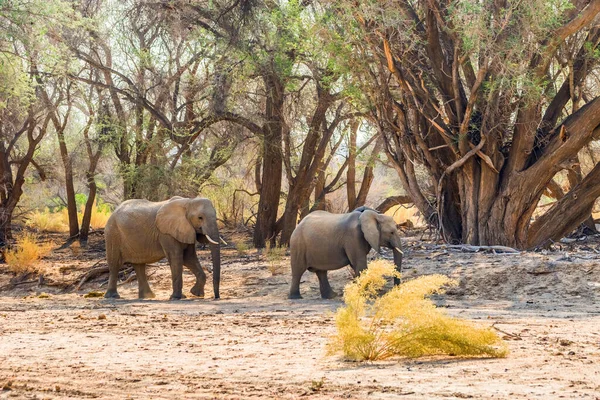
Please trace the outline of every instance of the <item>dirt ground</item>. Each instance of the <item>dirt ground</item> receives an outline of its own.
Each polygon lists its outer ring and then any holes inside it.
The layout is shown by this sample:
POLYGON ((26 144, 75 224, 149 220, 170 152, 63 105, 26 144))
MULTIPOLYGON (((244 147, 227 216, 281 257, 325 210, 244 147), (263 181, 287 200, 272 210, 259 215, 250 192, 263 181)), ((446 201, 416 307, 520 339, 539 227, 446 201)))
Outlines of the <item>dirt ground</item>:
MULTIPOLYGON (((120 287, 121 301, 83 297, 89 291, 103 291, 106 274, 93 280, 77 291, 60 289, 60 283, 74 281, 92 266, 103 266, 102 237, 95 236, 88 249, 63 249, 43 262, 44 284, 30 280, 0 294, 0 398, 75 399, 93 398, 160 399, 208 398, 231 399, 267 398, 356 399, 428 399, 432 398, 533 399, 575 398, 600 399, 600 244, 595 238, 575 245, 557 246, 553 251, 512 255, 469 253, 427 245, 416 239, 406 239, 405 278, 438 272, 458 279, 461 285, 435 300, 452 315, 479 321, 483 325, 494 326, 509 344, 510 353, 507 359, 459 359, 450 357, 365 363, 346 362, 338 355, 326 355, 327 337, 334 333, 333 313, 342 301, 319 299, 317 277, 307 272, 301 287, 304 300, 287 301, 289 258, 274 260, 252 250, 242 256, 231 246, 223 251, 221 301, 212 300, 212 289, 207 285, 207 298, 170 302, 170 272, 165 262, 149 269, 150 283, 158 299, 139 302, 135 280, 120 287)), ((339 293, 351 277, 348 268, 332 273, 332 287, 339 293)), ((13 276, 0 264, 0 287, 6 286, 13 276)), ((210 265, 209 251, 199 249, 202 265, 210 265)), ((186 274, 184 291, 189 292, 194 278, 186 274)))

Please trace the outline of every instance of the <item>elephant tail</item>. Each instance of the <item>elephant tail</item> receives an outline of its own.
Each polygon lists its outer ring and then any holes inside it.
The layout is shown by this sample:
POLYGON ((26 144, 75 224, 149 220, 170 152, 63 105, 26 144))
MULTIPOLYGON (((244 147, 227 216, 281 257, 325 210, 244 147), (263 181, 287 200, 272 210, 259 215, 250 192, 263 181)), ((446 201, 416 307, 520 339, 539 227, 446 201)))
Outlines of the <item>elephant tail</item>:
POLYGON ((110 232, 105 231, 106 257, 108 266, 119 269, 123 262, 119 244, 117 243, 120 242, 119 237, 115 237, 116 232, 112 232, 112 228, 110 232))

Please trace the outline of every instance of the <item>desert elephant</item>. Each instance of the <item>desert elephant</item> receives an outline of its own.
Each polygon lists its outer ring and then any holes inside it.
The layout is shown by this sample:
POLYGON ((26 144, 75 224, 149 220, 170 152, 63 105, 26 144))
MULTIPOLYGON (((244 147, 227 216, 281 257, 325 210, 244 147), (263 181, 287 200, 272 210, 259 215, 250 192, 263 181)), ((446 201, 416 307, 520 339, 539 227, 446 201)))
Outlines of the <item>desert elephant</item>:
POLYGON ((196 282, 190 293, 203 298, 206 278, 196 255, 195 242, 210 243, 213 267, 213 285, 215 298, 219 299, 220 267, 220 239, 215 210, 210 200, 203 198, 190 198, 174 197, 169 200, 161 202, 151 202, 147 200, 136 199, 124 201, 113 213, 105 226, 106 254, 110 273, 106 298, 120 298, 117 289, 118 270, 126 263, 132 264, 137 276, 139 288, 139 298, 151 298, 155 297, 148 284, 145 268, 146 264, 156 262, 166 256, 171 268, 173 290, 170 300, 177 300, 187 297, 182 294, 184 264, 195 276, 196 282))
MULTIPOLYGON (((346 214, 334 214, 323 211, 316 211, 311 213, 303 219, 293 232, 290 241, 292 280, 289 296, 290 300, 301 298, 299 287, 301 278, 306 270, 316 273, 319 280, 321 296, 327 299, 335 297, 336 293, 331 289, 327 276, 327 271, 341 268, 347 265, 351 266, 357 276, 367 267, 367 255, 371 248, 379 252, 381 246, 387 247, 393 250, 396 269, 400 271, 402 260, 401 241, 395 222, 391 217, 379 213, 370 209, 362 208, 346 214)), ((395 278, 393 283, 398 284, 399 280, 395 278)))

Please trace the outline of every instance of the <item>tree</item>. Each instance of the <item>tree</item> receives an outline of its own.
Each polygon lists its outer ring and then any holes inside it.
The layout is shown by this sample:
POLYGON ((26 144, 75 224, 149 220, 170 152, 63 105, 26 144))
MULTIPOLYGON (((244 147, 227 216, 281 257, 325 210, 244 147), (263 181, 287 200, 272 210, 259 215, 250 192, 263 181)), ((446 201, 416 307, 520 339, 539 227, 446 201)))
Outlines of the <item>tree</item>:
POLYGON ((22 2, 9 3, 0 8, 0 24, 2 32, 0 39, 0 124, 0 243, 4 245, 11 236, 13 214, 22 196, 26 173, 31 165, 38 170, 40 179, 45 179, 45 174, 34 158, 40 142, 46 134, 55 109, 62 100, 62 93, 59 89, 49 95, 45 91, 44 76, 64 72, 64 59, 47 32, 52 32, 56 25, 66 26, 73 17, 72 8, 66 3, 58 1, 51 4, 41 1, 22 2))
POLYGON ((532 216, 542 195, 554 177, 586 145, 600 135, 600 101, 594 76, 599 58, 600 29, 594 22, 600 12, 600 1, 537 0, 528 2, 497 1, 481 2, 467 0, 447 1, 430 0, 418 2, 402 0, 372 8, 366 4, 348 13, 349 3, 337 2, 339 15, 347 15, 346 24, 358 31, 357 56, 369 61, 353 63, 356 74, 368 81, 365 88, 372 105, 371 111, 384 140, 386 153, 397 171, 405 189, 426 219, 436 221, 446 241, 476 244, 499 244, 524 248, 540 246, 571 231, 589 216, 594 202, 600 194, 600 163, 596 165, 584 178, 541 216, 532 221, 532 216), (427 193, 417 178, 417 165, 426 170, 433 193, 427 193))

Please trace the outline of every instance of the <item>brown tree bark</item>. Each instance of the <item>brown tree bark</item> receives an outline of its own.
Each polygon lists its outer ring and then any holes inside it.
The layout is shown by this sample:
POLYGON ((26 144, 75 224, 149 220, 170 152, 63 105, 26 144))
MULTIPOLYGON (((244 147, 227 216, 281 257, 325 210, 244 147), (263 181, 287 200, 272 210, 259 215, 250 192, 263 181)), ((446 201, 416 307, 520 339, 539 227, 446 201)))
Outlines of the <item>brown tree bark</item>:
MULTIPOLYGON (((70 238, 76 237, 79 233, 78 211, 76 201, 73 177, 73 168, 66 144, 64 132, 68 121, 69 112, 65 115, 62 124, 56 112, 52 110, 51 114, 54 127, 58 138, 61 157, 65 173, 65 186, 67 202, 67 206, 69 225, 69 234, 70 238)), ((67 109, 70 111, 70 104, 67 109)))
POLYGON ((266 121, 263 128, 262 143, 262 172, 259 203, 256 222, 253 237, 253 245, 258 248, 264 248, 268 240, 273 247, 275 243, 277 214, 279 206, 283 166, 282 146, 284 118, 284 85, 277 73, 268 73, 263 76, 266 94, 266 121))

